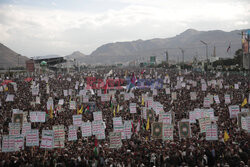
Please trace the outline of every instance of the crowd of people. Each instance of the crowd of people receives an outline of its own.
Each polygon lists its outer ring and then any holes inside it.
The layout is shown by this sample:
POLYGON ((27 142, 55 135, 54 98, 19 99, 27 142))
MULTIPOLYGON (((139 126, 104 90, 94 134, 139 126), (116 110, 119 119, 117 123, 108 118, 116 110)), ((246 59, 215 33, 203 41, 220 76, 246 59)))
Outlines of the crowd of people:
MULTIPOLYGON (((26 146, 21 150, 13 152, 0 152, 0 166, 97 166, 95 167, 108 166, 118 167, 127 166, 136 166, 140 167, 147 166, 230 166, 246 166, 250 165, 249 154, 249 131, 240 127, 238 118, 230 118, 229 105, 237 105, 241 108, 249 109, 250 80, 248 75, 243 75, 227 73, 210 72, 204 73, 192 71, 184 71, 148 68, 142 69, 137 68, 129 69, 124 69, 119 68, 110 70, 111 69, 90 69, 80 72, 74 72, 65 74, 45 73, 32 75, 30 82, 24 79, 28 77, 20 75, 7 78, 17 85, 15 90, 12 83, 5 83, 7 76, 2 77, 2 82, 0 94, 0 136, 9 135, 9 123, 12 122, 12 113, 13 109, 17 109, 27 112, 27 122, 30 122, 29 113, 32 111, 47 111, 46 120, 44 123, 31 123, 31 129, 39 129, 40 140, 43 129, 48 129, 52 130, 52 126, 57 125, 64 125, 65 129, 65 142, 63 148, 43 149, 37 146, 31 147, 26 146), (89 101, 95 104, 94 111, 86 111, 89 104, 82 101, 77 98, 80 91, 86 89, 88 77, 102 78, 137 79, 168 79, 157 90, 157 94, 153 95, 151 87, 137 88, 136 81, 133 87, 130 87, 126 79, 120 86, 124 89, 109 89, 104 85, 101 90, 102 94, 116 91, 111 100, 115 107, 119 104, 120 108, 119 112, 114 113, 109 101, 103 102, 98 94, 101 91, 97 89, 92 89, 87 94, 89 101), (207 141, 205 134, 200 132, 200 128, 198 120, 194 123, 190 123, 191 129, 190 137, 184 138, 180 138, 178 122, 184 119, 189 119, 189 112, 197 108, 203 108, 204 98, 209 94, 214 95, 218 95, 220 103, 212 103, 210 107, 214 109, 214 116, 218 119, 214 122, 218 125, 218 140, 212 141, 207 141), (143 118, 142 113, 143 107, 147 107, 147 103, 142 104, 142 95, 151 96, 156 101, 163 105, 164 112, 170 112, 174 113, 173 125, 173 140, 154 139, 152 136, 152 127, 147 128, 148 120, 143 118), (77 140, 73 141, 68 141, 67 136, 68 127, 73 124, 72 116, 77 114, 78 109, 72 110, 69 104, 72 99, 76 101, 77 108, 84 107, 84 112, 81 113, 83 122, 93 121, 93 112, 98 111, 102 111, 102 116, 106 126, 105 133, 105 139, 97 140, 95 135, 88 137, 82 137, 80 127, 77 131, 77 140), (131 130, 132 134, 131 139, 123 139, 121 147, 117 148, 110 148, 109 134, 113 131, 113 117, 121 117, 123 121, 128 120, 132 120, 133 126, 131 130), (64 99, 61 112, 53 111, 53 116, 51 117, 46 103, 51 96, 56 107, 60 99, 64 99), (31 103, 36 101, 36 96, 32 95, 31 86, 39 84, 39 90, 40 104, 31 103), (121 100, 119 95, 123 92, 129 92, 135 95, 128 100, 121 100), (130 113, 129 108, 129 103, 136 103, 136 113, 130 113), (167 87, 172 92, 176 92, 176 100, 172 99, 171 94, 166 93, 167 87), (225 94, 229 94, 231 99, 231 104, 225 104, 225 94), (8 94, 14 94, 14 101, 5 101, 8 94), (64 96, 64 90, 73 89, 72 95, 64 96), (194 100, 190 100, 190 92, 196 92, 197 98, 194 100), (202 85, 201 80, 205 80, 207 86, 206 91, 202 90, 202 85), (217 84, 208 84, 211 80, 220 81, 221 85, 217 84), (177 83, 180 78, 182 83, 181 87, 177 88, 177 83), (242 106, 242 102, 247 98, 248 102, 242 106), (228 135, 227 141, 224 138, 225 131, 228 135), (190 81, 195 81, 197 85, 192 85, 190 81), (76 88, 76 82, 80 83, 76 88), (237 83, 238 89, 234 88, 237 83)), ((155 122, 159 121, 159 116, 154 112, 155 122)))

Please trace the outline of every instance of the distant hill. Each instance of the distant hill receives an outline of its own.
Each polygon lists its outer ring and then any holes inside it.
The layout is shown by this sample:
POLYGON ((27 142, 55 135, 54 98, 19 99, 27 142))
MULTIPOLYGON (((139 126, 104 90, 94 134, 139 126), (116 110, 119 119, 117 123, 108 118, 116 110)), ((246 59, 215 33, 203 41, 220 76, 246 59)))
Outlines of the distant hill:
POLYGON ((71 54, 64 57, 64 58, 69 59, 74 59, 81 62, 85 61, 86 55, 80 52, 80 51, 76 51, 71 54))
POLYGON ((208 43, 208 55, 210 58, 213 53, 215 47, 217 57, 228 58, 234 56, 234 52, 241 47, 241 36, 238 34, 242 31, 238 30, 229 32, 225 32, 220 30, 206 31, 198 31, 193 29, 189 29, 174 37, 168 38, 159 38, 147 40, 139 40, 128 42, 122 42, 110 43, 102 45, 92 52, 90 56, 86 56, 83 60, 87 63, 105 63, 109 64, 117 62, 123 62, 135 60, 146 61, 151 56, 155 56, 159 59, 165 60, 165 52, 168 51, 170 61, 171 60, 178 61, 182 61, 182 54, 180 48, 184 49, 184 61, 192 61, 195 56, 199 59, 206 59, 205 45, 200 42, 201 40, 208 43), (227 49, 231 42, 231 50, 227 53, 227 49))
POLYGON ((6 69, 10 67, 17 67, 18 65, 24 67, 26 66, 25 62, 30 59, 26 58, 28 57, 22 56, 19 54, 13 51, 4 45, 0 43, 0 68, 4 68, 6 69), (19 59, 19 63, 18 62, 18 57, 19 59))

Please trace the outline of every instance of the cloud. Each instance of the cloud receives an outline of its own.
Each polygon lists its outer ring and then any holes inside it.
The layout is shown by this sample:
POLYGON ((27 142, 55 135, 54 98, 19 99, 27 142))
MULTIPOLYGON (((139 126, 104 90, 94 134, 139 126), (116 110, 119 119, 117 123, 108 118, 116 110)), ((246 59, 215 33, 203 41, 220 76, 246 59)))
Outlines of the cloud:
MULTIPOLYGON (((220 29, 228 31, 236 29, 250 28, 250 23, 246 20, 250 20, 250 7, 247 1, 226 0, 216 1, 194 0, 188 1, 178 0, 171 2, 163 0, 154 1, 150 0, 139 0, 135 1, 129 0, 117 0, 126 6, 120 10, 115 10, 111 8, 101 12, 92 12, 74 11, 54 9, 47 9, 30 6, 6 5, 0 5, 0 42, 2 42, 12 49, 24 55, 31 56, 39 56, 49 54, 56 54, 65 55, 77 50, 81 51, 88 54, 101 45, 109 42, 156 38, 162 37, 163 38, 173 36, 183 31, 188 28, 194 28, 199 30, 220 29)), ((104 0, 97 0, 98 4, 104 0)), ((114 2, 114 0, 108 0, 110 2, 114 2)))

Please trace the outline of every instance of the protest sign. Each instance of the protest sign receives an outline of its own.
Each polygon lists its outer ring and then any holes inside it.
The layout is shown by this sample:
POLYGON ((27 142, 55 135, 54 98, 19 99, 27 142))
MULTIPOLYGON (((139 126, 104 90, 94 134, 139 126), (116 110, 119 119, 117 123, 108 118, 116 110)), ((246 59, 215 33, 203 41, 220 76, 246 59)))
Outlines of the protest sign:
POLYGON ((54 131, 52 130, 42 130, 42 136, 40 148, 51 149, 54 147, 54 131))
POLYGON ((82 115, 73 115, 73 125, 77 126, 78 127, 82 125, 82 115))
POLYGON ((206 126, 206 140, 218 140, 218 132, 217 125, 215 124, 210 124, 206 126))
POLYGON ((110 143, 110 148, 116 148, 116 149, 121 147, 122 146, 121 137, 121 133, 119 132, 111 132, 109 133, 110 143))
POLYGON ((81 126, 82 136, 83 137, 87 137, 92 136, 92 126, 91 122, 83 122, 81 126))
POLYGON ((68 132, 68 141, 73 141, 77 140, 77 128, 75 126, 71 125, 70 127, 69 125, 68 132))
POLYGON ((169 124, 163 123, 163 132, 162 139, 165 140, 173 140, 173 125, 169 124))
POLYGON ((26 146, 39 146, 39 133, 38 129, 30 129, 32 130, 27 130, 26 133, 26 146))

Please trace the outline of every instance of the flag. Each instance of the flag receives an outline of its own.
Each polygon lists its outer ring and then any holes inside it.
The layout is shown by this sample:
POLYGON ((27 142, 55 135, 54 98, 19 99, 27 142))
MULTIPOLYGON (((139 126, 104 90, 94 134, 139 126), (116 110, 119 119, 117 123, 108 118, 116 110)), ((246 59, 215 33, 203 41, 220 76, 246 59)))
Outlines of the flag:
POLYGON ((224 132, 224 142, 228 141, 229 137, 228 133, 225 131, 224 132))
POLYGON ((140 120, 139 120, 137 125, 136 132, 139 132, 140 130, 140 120))
POLYGON ((112 106, 112 94, 110 97, 110 101, 109 102, 111 108, 112 106))
POLYGON ((241 106, 242 107, 244 107, 247 103, 247 98, 245 98, 242 103, 241 106))
POLYGON ((117 114, 119 111, 119 105, 118 103, 117 110, 117 114))
POLYGON ((84 113, 83 112, 83 105, 82 105, 80 110, 77 112, 80 114, 84 113))
POLYGON ((146 130, 149 130, 150 125, 148 124, 150 124, 149 121, 149 116, 147 120, 146 130))
POLYGON ((133 122, 131 122, 132 127, 132 131, 134 134, 134 127, 133 122))
POLYGON ((104 92, 104 94, 107 94, 108 84, 106 81, 104 92))
POLYGON ((231 43, 230 43, 227 49, 227 54, 231 48, 231 43))
POLYGON ((113 109, 113 114, 115 118, 115 106, 113 109))
POLYGON ((85 113, 88 112, 89 112, 89 104, 85 109, 85 113))
POLYGON ((52 106, 50 106, 50 118, 53 119, 53 113, 52 106))
POLYGON ((142 96, 142 101, 141 105, 144 106, 144 98, 142 96))

